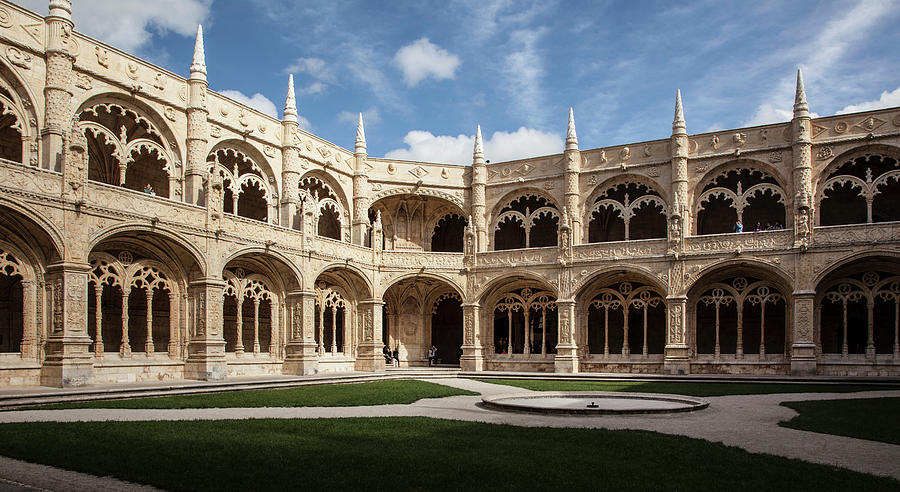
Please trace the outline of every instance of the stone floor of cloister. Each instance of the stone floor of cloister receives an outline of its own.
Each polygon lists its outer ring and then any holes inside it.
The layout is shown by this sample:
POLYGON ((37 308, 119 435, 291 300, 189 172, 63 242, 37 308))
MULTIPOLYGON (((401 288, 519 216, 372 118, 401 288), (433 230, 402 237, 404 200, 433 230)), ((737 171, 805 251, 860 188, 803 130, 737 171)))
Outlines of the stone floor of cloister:
MULTIPOLYGON (((805 378, 801 382, 862 382, 899 384, 897 390, 848 393, 795 393, 707 397, 710 407, 697 412, 653 415, 579 416, 534 415, 493 411, 480 407, 482 396, 508 394, 528 394, 530 390, 473 380, 501 376, 505 378, 551 377, 547 374, 525 373, 459 373, 453 369, 392 370, 384 374, 354 373, 293 377, 237 378, 222 382, 184 381, 60 389, 31 387, 0 390, 0 405, 93 398, 189 393, 238 389, 364 381, 388 377, 417 379, 476 392, 481 396, 458 396, 436 399, 423 399, 411 404, 349 407, 246 408, 160 410, 100 409, 76 410, 37 410, 0 412, 0 422, 79 421, 210 420, 276 418, 281 419, 415 416, 525 426, 622 429, 637 429, 697 438, 741 448, 754 453, 764 453, 841 467, 861 472, 900 479, 900 446, 878 442, 780 427, 777 423, 793 418, 795 411, 779 404, 790 401, 888 397, 900 397, 900 381, 894 379, 832 378, 805 378)), ((81 490, 153 490, 147 487, 0 457, 0 490, 51 490, 70 489, 72 483, 78 483, 81 490)), ((677 381, 689 380, 795 382, 796 378, 741 378, 705 377, 651 378, 677 381)), ((645 380, 643 375, 572 375, 578 379, 645 380)))

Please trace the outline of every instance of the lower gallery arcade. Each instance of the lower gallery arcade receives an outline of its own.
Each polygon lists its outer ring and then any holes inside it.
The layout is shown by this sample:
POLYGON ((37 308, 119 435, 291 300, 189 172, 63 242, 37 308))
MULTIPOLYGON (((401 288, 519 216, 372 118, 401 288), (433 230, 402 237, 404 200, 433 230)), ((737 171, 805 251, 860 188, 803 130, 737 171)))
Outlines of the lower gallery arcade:
MULTIPOLYGON (((311 291, 304 291, 298 269, 286 259, 259 250, 229 258, 220 274, 218 316, 221 326, 205 326, 222 343, 219 357, 227 376, 367 370, 385 367, 380 357, 383 346, 398 353, 400 367, 425 366, 430 346, 437 348, 437 364, 469 370, 664 373, 722 373, 791 374, 797 306, 791 280, 777 268, 750 261, 732 263, 700 272, 681 298, 670 296, 663 281, 638 268, 612 266, 584 280, 569 300, 561 300, 546 274, 498 275, 480 297, 471 300, 453 277, 425 272, 403 275, 374 296, 369 273, 339 265, 328 266, 316 278, 311 291), (686 325, 682 350, 672 348, 672 317, 682 309, 686 325), (560 325, 571 319, 575 327, 567 341, 560 325), (309 339, 295 347, 308 331, 309 339)), ((150 231, 121 231, 96 242, 84 271, 87 289, 84 302, 86 354, 94 383, 185 378, 191 355, 191 340, 200 332, 196 322, 204 291, 211 290, 191 249, 150 231)), ((812 304, 814 368, 820 374, 895 374, 900 357, 900 262, 876 253, 851 259, 822 272, 813 292, 802 296, 812 304)), ((47 351, 48 322, 67 298, 44 261, 50 248, 29 250, 26 241, 0 243, 0 350, 5 384, 39 384, 47 351)))

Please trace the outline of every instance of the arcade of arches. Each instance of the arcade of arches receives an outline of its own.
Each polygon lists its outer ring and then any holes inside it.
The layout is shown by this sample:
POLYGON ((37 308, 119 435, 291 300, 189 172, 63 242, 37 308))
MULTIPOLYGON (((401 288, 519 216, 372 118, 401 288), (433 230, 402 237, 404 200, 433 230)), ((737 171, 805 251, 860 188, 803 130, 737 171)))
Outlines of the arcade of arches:
POLYGON ((60 36, 73 30, 70 1, 53 0, 54 15, 43 17, 1 0, 0 17, 26 27, 41 25, 47 39, 36 44, 28 29, 0 29, 5 56, 0 67, 0 385, 68 385, 174 379, 383 370, 388 359, 404 367, 426 366, 430 347, 437 349, 436 363, 469 371, 497 371, 853 375, 900 376, 900 107, 812 119, 800 76, 791 122, 689 135, 679 94, 671 134, 664 128, 659 140, 580 150, 572 110, 561 154, 491 164, 478 130, 471 163, 415 162, 369 156, 361 117, 352 149, 339 147, 301 128, 296 94, 289 89, 280 121, 210 90, 202 38, 197 40, 188 78, 165 71, 80 34, 76 56, 43 46, 70 46, 60 36))

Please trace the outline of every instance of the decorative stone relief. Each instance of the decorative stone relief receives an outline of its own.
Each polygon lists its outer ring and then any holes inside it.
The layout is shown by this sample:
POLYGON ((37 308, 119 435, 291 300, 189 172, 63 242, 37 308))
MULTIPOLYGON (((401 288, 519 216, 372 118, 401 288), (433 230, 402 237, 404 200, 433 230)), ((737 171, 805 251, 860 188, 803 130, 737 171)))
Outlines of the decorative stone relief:
POLYGON ((131 79, 136 81, 139 77, 139 66, 136 62, 132 61, 128 61, 126 64, 126 75, 131 79))
POLYGON ((82 74, 78 74, 76 77, 75 86, 82 89, 87 90, 92 90, 92 79, 88 75, 82 74))
POLYGON ((6 28, 10 28, 13 24, 9 12, 5 9, 0 9, 0 27, 6 28))
POLYGON ((846 132, 847 131, 849 127, 847 123, 843 121, 836 122, 833 128, 834 132, 838 134, 842 134, 846 132))
POLYGON ((854 126, 866 132, 871 132, 883 125, 885 121, 873 116, 870 116, 859 122, 854 125, 854 126))
POLYGON ((768 154, 768 161, 771 163, 778 163, 783 161, 783 153, 780 151, 773 151, 768 154))
POLYGON ((816 156, 816 160, 823 160, 828 159, 834 157, 833 147, 829 146, 823 146, 817 151, 816 156))
POLYGON ((170 106, 166 107, 164 111, 165 117, 171 121, 175 121, 176 117, 176 111, 170 106))
POLYGON ((8 47, 6 52, 8 60, 14 65, 25 69, 30 70, 32 66, 32 55, 24 52, 14 47, 8 47))
POLYGON ((99 46, 95 47, 95 52, 98 64, 104 68, 109 68, 109 51, 99 46))

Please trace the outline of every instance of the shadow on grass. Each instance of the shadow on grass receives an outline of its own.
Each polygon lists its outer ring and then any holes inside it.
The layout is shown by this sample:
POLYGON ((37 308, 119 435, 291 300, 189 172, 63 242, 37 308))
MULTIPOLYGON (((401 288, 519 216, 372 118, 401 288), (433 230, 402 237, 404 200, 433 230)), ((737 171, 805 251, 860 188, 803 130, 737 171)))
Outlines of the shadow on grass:
POLYGON ((835 435, 851 437, 900 445, 900 398, 874 398, 870 399, 822 400, 790 402, 782 402, 781 405, 796 410, 800 414, 789 421, 778 423, 783 427, 835 435))
POLYGON ((826 466, 766 455, 690 438, 639 431, 623 431, 531 428, 420 418, 149 422, 37 423, 0 425, 0 455, 176 490, 358 489, 383 488, 406 490, 526 490, 563 488, 573 490, 756 490, 772 488, 794 490, 898 490, 900 482, 826 466))
POLYGON ((390 380, 360 383, 313 385, 282 389, 248 390, 175 396, 77 402, 41 405, 18 410, 46 410, 96 408, 139 409, 231 408, 286 407, 326 407, 407 404, 426 398, 438 398, 461 395, 478 395, 471 392, 429 382, 413 380, 390 380))
POLYGON ((677 394, 689 396, 706 397, 732 395, 744 395, 786 393, 839 393, 884 390, 900 390, 900 386, 880 385, 809 384, 797 383, 767 383, 675 382, 653 381, 648 382, 632 381, 571 381, 496 379, 478 379, 483 382, 513 386, 536 391, 608 391, 677 394))

